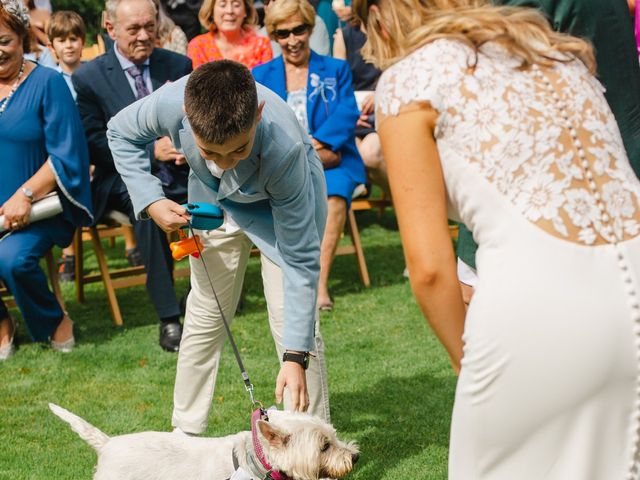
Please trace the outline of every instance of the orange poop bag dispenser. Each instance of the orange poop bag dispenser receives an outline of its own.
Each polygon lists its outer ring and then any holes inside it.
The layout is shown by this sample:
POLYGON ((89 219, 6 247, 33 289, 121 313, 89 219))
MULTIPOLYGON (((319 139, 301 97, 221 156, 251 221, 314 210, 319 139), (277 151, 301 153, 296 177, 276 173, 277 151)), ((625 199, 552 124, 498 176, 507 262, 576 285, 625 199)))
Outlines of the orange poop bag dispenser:
POLYGON ((183 230, 179 230, 180 240, 169 244, 169 246, 174 260, 178 261, 189 255, 191 255, 196 258, 200 257, 199 251, 202 251, 204 247, 198 235, 194 235, 193 237, 187 237, 183 230))

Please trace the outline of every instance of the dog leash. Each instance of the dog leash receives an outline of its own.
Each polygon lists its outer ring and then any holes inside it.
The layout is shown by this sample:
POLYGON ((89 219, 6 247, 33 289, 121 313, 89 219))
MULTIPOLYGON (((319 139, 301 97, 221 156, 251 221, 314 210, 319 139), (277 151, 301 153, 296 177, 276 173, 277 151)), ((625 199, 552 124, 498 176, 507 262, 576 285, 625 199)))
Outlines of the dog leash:
MULTIPOLYGON (((255 400, 254 395, 254 389, 242 360, 216 292, 204 258, 202 254, 202 249, 196 240, 195 244, 198 255, 202 263, 208 281, 219 309, 230 342, 244 382, 246 390, 249 394, 252 406, 255 407, 252 413, 251 429, 252 433, 252 442, 259 464, 266 470, 266 474, 262 480, 291 480, 288 476, 278 470, 274 470, 266 459, 261 445, 257 438, 256 423, 258 419, 266 421, 269 421, 267 411, 263 406, 261 402, 255 400)), ((191 236, 195 238, 196 235, 190 220, 188 225, 191 236)), ((238 470, 237 460, 234 453, 234 468, 238 470)))
MULTIPOLYGON (((202 254, 202 250, 198 242, 194 242, 200 259, 204 268, 205 273, 217 304, 231 345, 237 362, 240 369, 242 378, 251 401, 253 407, 258 406, 262 408, 261 402, 255 400, 254 395, 254 387, 250 380, 249 376, 243 363, 237 346, 230 329, 229 323, 227 321, 222 307, 216 292, 204 258, 202 254)), ((196 235, 190 220, 188 225, 191 236, 195 238, 196 235)))

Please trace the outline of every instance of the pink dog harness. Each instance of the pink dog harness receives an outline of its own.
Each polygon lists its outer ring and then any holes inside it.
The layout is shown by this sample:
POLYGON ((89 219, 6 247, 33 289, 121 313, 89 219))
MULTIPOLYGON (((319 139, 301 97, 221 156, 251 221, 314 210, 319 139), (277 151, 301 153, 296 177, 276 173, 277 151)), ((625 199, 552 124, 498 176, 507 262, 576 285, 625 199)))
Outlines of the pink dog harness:
POLYGON ((252 414, 251 427, 253 446, 256 457, 267 472, 263 480, 292 480, 281 471, 274 471, 266 459, 263 450, 262 446, 258 438, 256 425, 258 420, 268 421, 267 411, 262 408, 257 408, 252 414))

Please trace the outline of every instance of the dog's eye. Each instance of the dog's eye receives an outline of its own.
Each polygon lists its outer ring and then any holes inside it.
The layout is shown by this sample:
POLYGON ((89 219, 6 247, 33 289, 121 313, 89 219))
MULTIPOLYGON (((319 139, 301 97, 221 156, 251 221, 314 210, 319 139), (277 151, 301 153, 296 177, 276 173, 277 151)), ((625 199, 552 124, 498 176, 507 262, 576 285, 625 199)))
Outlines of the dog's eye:
POLYGON ((325 442, 321 449, 321 452, 325 452, 329 449, 331 445, 330 442, 325 442))

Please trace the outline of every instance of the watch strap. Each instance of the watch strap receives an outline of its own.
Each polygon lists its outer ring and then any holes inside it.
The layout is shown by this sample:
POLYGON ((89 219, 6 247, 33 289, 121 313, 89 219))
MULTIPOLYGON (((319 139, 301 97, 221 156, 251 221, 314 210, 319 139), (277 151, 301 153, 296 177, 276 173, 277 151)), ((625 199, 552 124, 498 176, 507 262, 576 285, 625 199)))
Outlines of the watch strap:
POLYGON ((297 363, 302 366, 305 370, 308 368, 309 362, 309 352, 285 352, 283 355, 283 361, 289 361, 297 363))
POLYGON ((26 187, 22 187, 21 190, 25 197, 27 197, 32 204, 34 200, 34 195, 32 190, 26 187))

